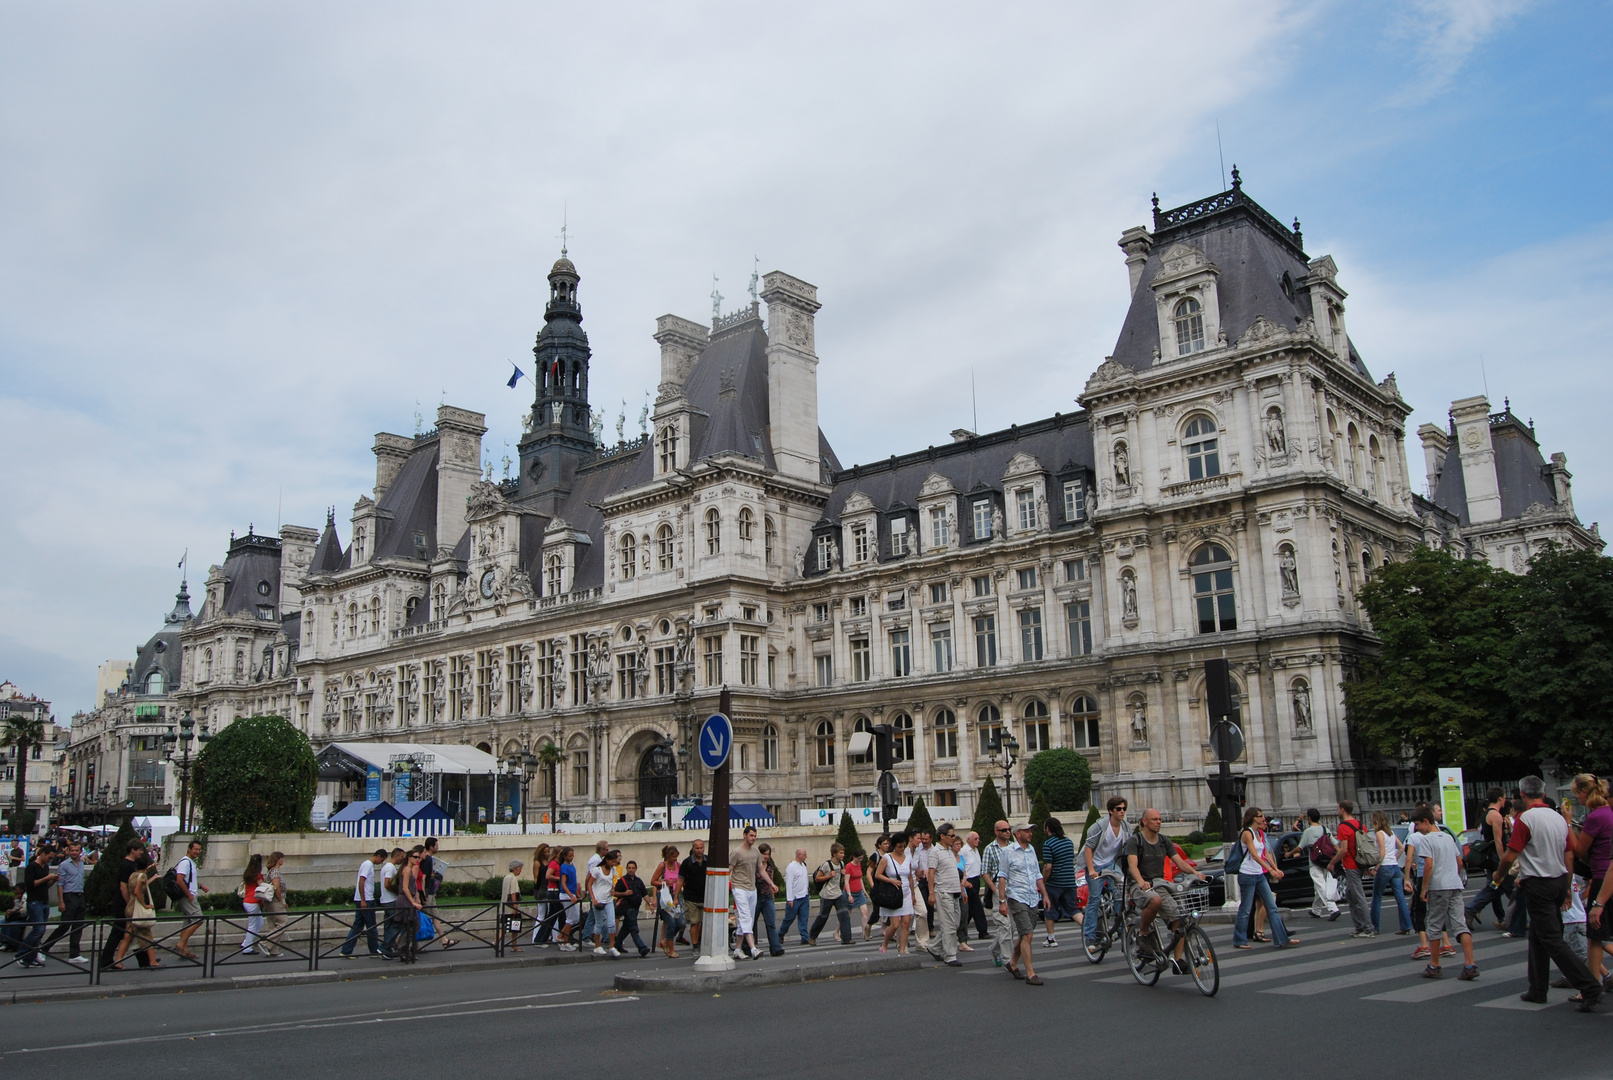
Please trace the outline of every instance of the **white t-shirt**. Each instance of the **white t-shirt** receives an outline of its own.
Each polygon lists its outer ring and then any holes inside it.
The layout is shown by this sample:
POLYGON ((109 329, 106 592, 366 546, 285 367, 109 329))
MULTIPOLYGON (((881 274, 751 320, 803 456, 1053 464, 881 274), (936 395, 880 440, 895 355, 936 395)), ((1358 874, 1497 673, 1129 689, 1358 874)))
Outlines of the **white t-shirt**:
POLYGON ((591 861, 589 872, 591 886, 591 895, 593 902, 596 906, 601 906, 612 901, 612 889, 613 881, 612 874, 597 863, 591 861))
POLYGON ((398 893, 393 890, 393 886, 400 868, 395 864, 387 860, 381 867, 381 903, 395 903, 399 898, 398 893))
POLYGON ((184 856, 176 863, 175 868, 178 876, 186 881, 190 895, 196 897, 198 890, 198 872, 194 862, 189 856, 184 856))
POLYGON ((960 863, 962 867, 964 877, 971 879, 977 878, 981 875, 982 869, 981 858, 978 849, 965 843, 960 853, 960 863))
POLYGON ((1585 880, 1576 874, 1571 879, 1571 905, 1563 912, 1562 921, 1566 924, 1584 924, 1588 920, 1584 900, 1585 880))
POLYGON ((374 884, 377 868, 371 859, 366 858, 358 869, 354 897, 354 902, 374 900, 374 884))

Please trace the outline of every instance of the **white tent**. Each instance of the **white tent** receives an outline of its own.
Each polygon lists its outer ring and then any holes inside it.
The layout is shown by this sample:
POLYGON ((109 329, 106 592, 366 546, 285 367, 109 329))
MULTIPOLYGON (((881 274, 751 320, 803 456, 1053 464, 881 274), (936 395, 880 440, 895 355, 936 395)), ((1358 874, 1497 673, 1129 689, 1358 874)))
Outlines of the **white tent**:
POLYGON ((180 830, 179 818, 174 815, 153 815, 133 818, 133 827, 149 843, 160 847, 167 836, 180 830))
POLYGON ((475 747, 457 744, 429 744, 362 742, 336 742, 329 745, 347 756, 388 771, 393 760, 407 758, 430 761, 424 771, 450 775, 489 775, 499 771, 499 759, 475 747))

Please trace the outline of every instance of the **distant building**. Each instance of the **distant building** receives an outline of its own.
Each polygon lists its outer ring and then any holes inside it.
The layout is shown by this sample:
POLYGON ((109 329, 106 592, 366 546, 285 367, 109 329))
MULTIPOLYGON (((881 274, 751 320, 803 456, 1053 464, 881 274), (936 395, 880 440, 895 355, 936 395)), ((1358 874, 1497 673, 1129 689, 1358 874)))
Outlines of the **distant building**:
MULTIPOLYGON (((50 702, 25 693, 9 680, 0 684, 0 721, 17 713, 28 715, 43 722, 43 739, 28 749, 25 782, 25 807, 35 812, 36 828, 48 827, 53 821, 52 796, 56 794, 54 783, 54 763, 60 746, 66 743, 67 730, 56 725, 50 702)), ((19 767, 20 747, 10 746, 0 749, 0 807, 8 818, 15 804, 15 788, 19 767)))

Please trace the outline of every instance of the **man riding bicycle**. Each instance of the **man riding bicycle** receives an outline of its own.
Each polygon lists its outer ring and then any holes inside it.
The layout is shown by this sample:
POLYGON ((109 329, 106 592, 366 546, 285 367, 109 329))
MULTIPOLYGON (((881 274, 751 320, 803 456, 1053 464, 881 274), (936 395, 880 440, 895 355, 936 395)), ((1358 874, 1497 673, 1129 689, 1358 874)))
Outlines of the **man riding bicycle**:
MULTIPOLYGON (((1149 808, 1144 811, 1138 831, 1126 842, 1126 860, 1131 886, 1131 897, 1142 909, 1138 931, 1139 944, 1145 956, 1156 956, 1151 932, 1156 916, 1163 916, 1173 928, 1181 915, 1173 893, 1163 876, 1167 859, 1184 873, 1193 875, 1203 881, 1209 880, 1177 852, 1174 843, 1160 834, 1162 820, 1158 809, 1149 808)), ((1181 973, 1184 941, 1177 941, 1173 955, 1173 970, 1181 973)))
POLYGON ((1117 872, 1127 841, 1126 815, 1127 803, 1123 797, 1113 796, 1106 802, 1107 818, 1093 823, 1086 836, 1082 851, 1087 875, 1088 899, 1083 922, 1085 942, 1094 943, 1098 940, 1103 900, 1110 887, 1118 885, 1108 877, 1111 871, 1117 872))

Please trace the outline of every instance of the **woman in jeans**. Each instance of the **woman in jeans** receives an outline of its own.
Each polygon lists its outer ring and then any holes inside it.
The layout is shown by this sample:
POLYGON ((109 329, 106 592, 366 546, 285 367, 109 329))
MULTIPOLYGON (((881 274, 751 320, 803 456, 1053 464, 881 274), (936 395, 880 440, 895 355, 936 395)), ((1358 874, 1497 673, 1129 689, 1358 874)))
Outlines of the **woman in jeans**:
POLYGON ((1278 912, 1274 896, 1268 880, 1280 880, 1283 875, 1272 859, 1266 843, 1266 817, 1258 807, 1250 807, 1244 815, 1240 840, 1244 853, 1238 872, 1240 903, 1232 942, 1235 949, 1250 949, 1249 926, 1256 899, 1260 900, 1267 914, 1273 941, 1278 949, 1299 943, 1299 939, 1290 937, 1278 912))
POLYGON ((535 850, 532 863, 534 882, 534 899, 532 945, 546 944, 552 924, 546 924, 545 920, 550 911, 549 902, 552 896, 548 880, 547 870, 551 855, 550 845, 541 842, 535 850))
POLYGON ((1372 814, 1371 825, 1376 834, 1381 860, 1375 872, 1371 906, 1371 921, 1374 931, 1379 930, 1382 899, 1385 892, 1391 890, 1397 906, 1399 921, 1398 935, 1410 935, 1412 927, 1412 920, 1404 890, 1404 877, 1402 865, 1404 846, 1391 829, 1386 812, 1379 811, 1372 814))
POLYGON ((682 885, 680 876, 679 849, 674 845, 665 845, 662 849, 663 860, 653 872, 650 887, 656 898, 659 923, 664 926, 664 936, 658 946, 670 958, 677 959, 676 940, 682 923, 682 885), (664 886, 668 902, 663 902, 661 890, 664 886))

